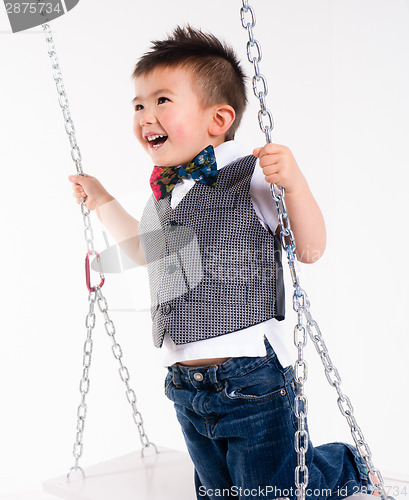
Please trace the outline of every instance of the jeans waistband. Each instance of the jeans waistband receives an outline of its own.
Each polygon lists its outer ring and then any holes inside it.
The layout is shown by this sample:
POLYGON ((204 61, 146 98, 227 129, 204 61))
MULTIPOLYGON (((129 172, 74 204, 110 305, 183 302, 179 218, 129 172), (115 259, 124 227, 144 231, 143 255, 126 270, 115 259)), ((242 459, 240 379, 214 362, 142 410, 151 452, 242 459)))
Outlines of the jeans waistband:
POLYGON ((214 385, 220 389, 224 384, 223 381, 229 378, 245 374, 253 370, 271 359, 277 357, 269 342, 265 338, 266 356, 260 357, 241 357, 231 358, 224 362, 225 363, 199 367, 191 367, 182 365, 178 363, 168 367, 168 373, 173 375, 173 382, 176 387, 180 387, 183 383, 192 385, 198 388, 202 388, 207 385, 214 385))

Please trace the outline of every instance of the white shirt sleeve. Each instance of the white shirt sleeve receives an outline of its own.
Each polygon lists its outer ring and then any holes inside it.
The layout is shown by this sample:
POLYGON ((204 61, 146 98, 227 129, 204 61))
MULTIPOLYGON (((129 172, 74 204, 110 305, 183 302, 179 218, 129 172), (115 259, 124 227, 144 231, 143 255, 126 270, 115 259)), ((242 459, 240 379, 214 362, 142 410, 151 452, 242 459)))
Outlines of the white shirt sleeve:
POLYGON ((250 195, 256 213, 261 223, 264 227, 268 226, 273 233, 275 233, 278 223, 278 216, 276 206, 270 191, 270 184, 266 181, 262 170, 257 159, 250 186, 250 195))

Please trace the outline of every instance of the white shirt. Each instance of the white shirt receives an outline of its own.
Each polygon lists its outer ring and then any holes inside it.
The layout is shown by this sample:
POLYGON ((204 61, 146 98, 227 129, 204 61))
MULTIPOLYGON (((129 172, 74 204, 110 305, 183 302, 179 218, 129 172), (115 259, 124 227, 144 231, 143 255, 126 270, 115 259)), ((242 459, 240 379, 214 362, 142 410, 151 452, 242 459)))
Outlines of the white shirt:
MULTIPOLYGON (((265 336, 268 340, 283 367, 293 364, 285 344, 284 339, 285 332, 282 324, 274 318, 238 331, 205 340, 178 345, 173 342, 168 333, 165 334, 163 346, 166 352, 163 365, 168 366, 178 362, 197 359, 231 357, 251 357, 266 356, 266 351, 264 341, 265 336)), ((271 196, 269 184, 265 180, 264 176, 257 159, 250 186, 250 194, 253 205, 260 222, 265 228, 269 227, 274 234, 278 224, 277 210, 271 196)), ((215 148, 215 153, 218 170, 245 155, 237 141, 228 141, 215 148)), ((171 206, 173 210, 195 184, 194 179, 184 179, 176 184, 171 193, 171 206)))

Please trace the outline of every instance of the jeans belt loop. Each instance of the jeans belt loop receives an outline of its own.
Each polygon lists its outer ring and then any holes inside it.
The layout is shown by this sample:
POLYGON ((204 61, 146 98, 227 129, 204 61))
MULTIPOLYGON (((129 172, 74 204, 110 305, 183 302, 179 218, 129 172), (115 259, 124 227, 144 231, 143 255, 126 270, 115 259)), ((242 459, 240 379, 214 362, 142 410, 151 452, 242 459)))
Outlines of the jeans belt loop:
POLYGON ((173 376, 173 384, 176 386, 174 387, 180 388, 182 387, 181 376, 180 371, 178 366, 176 365, 177 366, 172 366, 173 376))
POLYGON ((223 387, 221 383, 218 380, 217 375, 218 365, 211 365, 209 368, 209 378, 211 382, 211 383, 215 385, 217 390, 219 390, 223 387))

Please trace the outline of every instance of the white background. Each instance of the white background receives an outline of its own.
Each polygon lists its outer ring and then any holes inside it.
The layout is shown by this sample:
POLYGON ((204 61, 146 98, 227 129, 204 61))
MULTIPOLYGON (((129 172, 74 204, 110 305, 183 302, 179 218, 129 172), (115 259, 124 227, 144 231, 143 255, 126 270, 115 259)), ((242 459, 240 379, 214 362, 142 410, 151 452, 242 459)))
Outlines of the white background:
MULTIPOLYGON (((343 388, 352 400, 357 418, 373 452, 375 464, 387 475, 408 477, 407 389, 409 380, 407 365, 409 347, 407 241, 407 209, 409 113, 409 0, 285 0, 253 1, 257 16, 256 36, 264 47, 261 68, 269 80, 268 104, 275 118, 273 141, 290 147, 325 215, 328 234, 327 254, 314 266, 300 265, 300 278, 311 299, 313 315, 318 319, 332 357, 343 378, 343 388)), ((0 8, 0 65, 1 263, 1 330, 0 495, 41 489, 41 480, 65 473, 73 463, 72 446, 74 442, 88 295, 84 274, 85 246, 80 208, 74 201, 68 175, 75 173, 41 27, 12 35, 4 8, 0 8)), ((246 33, 241 26, 239 12, 241 2, 230 0, 138 2, 134 0, 111 2, 83 0, 69 14, 51 22, 85 171, 96 178, 137 218, 149 193, 150 161, 132 136, 132 69, 138 57, 149 48, 149 40, 162 38, 178 24, 189 24, 210 31, 234 45, 250 77, 253 72, 245 57, 246 33)), ((162 446, 185 449, 171 403, 163 396, 162 354, 151 345, 146 270, 137 268, 120 274, 108 274, 104 290, 150 439, 162 446)), ((140 446, 100 313, 97 318, 82 466, 127 453, 140 446)), ((328 385, 313 345, 306 348, 310 370, 306 389, 310 400, 309 423, 314 444, 352 439, 336 404, 336 393, 328 385)), ((257 123, 257 103, 253 97, 237 138, 250 151, 264 140, 257 123)), ((106 246, 98 218, 92 213, 96 249, 102 251, 106 246)), ((294 320, 289 283, 287 331, 290 347, 294 320)))

